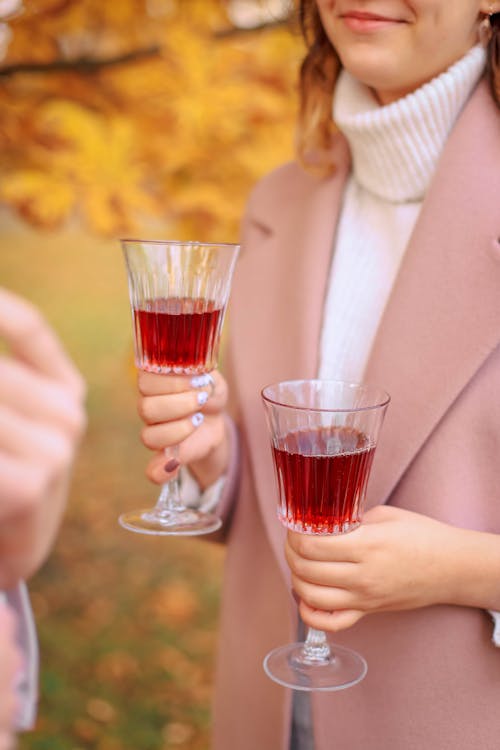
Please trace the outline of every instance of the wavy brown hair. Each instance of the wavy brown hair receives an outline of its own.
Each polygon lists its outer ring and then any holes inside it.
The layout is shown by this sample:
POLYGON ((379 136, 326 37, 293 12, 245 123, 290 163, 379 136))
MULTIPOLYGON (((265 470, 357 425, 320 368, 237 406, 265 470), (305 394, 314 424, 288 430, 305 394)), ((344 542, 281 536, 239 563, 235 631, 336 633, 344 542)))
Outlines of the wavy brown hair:
POLYGON ((500 13, 496 13, 490 17, 490 21, 492 33, 487 49, 487 76, 493 98, 497 105, 500 107, 500 13))
MULTIPOLYGON (((297 133, 297 152, 299 160, 306 168, 325 173, 331 172, 333 165, 328 156, 334 126, 331 114, 333 93, 337 77, 341 67, 340 61, 323 28, 315 0, 299 0, 298 9, 298 19, 307 50, 300 69, 299 84, 300 102, 297 133)), ((487 49, 487 65, 486 74, 494 101, 500 108, 500 12, 490 16, 492 34, 487 49)))

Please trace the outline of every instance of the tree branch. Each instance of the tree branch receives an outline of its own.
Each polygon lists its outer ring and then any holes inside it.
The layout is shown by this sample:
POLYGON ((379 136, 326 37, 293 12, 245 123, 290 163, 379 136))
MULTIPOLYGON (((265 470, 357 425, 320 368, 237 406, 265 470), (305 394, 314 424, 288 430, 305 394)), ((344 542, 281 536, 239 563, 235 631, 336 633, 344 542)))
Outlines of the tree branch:
POLYGON ((93 73, 103 68, 116 66, 140 60, 158 56, 161 51, 161 47, 156 45, 145 48, 141 48, 119 55, 105 59, 99 59, 84 57, 75 58, 66 60, 60 59, 45 63, 27 62, 17 63, 0 67, 0 77, 7 77, 16 75, 22 73, 43 74, 47 74, 62 72, 75 72, 85 74, 93 73))

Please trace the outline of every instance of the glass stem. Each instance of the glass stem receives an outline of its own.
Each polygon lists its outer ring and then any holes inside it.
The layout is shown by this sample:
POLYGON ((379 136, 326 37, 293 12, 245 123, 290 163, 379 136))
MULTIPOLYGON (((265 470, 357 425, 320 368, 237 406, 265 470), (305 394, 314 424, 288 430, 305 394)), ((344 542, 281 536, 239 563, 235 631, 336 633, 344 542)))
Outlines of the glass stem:
POLYGON ((319 630, 309 627, 307 632, 307 636, 302 651, 302 660, 309 664, 318 664, 325 663, 331 659, 331 651, 327 641, 326 634, 324 631, 319 630))
MULTIPOLYGON (((160 494, 155 507, 155 514, 163 518, 167 518, 186 509, 180 498, 179 475, 178 470, 173 477, 167 482, 163 484, 160 494)), ((178 444, 165 449, 164 454, 166 461, 173 459, 178 460, 179 449, 178 444)))

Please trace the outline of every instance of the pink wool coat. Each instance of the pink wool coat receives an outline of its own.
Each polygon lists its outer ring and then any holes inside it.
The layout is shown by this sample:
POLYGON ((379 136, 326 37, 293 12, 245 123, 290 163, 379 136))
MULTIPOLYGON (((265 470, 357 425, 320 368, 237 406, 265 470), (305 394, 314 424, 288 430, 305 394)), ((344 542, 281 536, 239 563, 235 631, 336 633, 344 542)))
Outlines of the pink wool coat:
MULTIPOLYGON (((387 306, 370 357, 365 379, 386 389, 392 396, 368 489, 368 505, 387 503, 428 515, 457 526, 500 533, 500 116, 484 83, 480 84, 459 118, 441 158, 387 306)), ((288 749, 292 692, 271 682, 262 670, 262 659, 271 648, 296 638, 297 616, 283 554, 284 531, 276 519, 276 489, 260 394, 262 386, 280 379, 316 376, 322 315, 336 222, 350 159, 344 139, 338 135, 334 144, 337 171, 332 178, 317 180, 292 163, 267 176, 252 193, 244 224, 243 248, 232 293, 228 377, 238 408, 236 419, 240 436, 240 457, 234 459, 221 510, 226 522, 228 550, 223 594, 214 715, 213 750, 283 750, 288 749)), ((497 750, 500 746, 500 651, 491 642, 492 624, 488 613, 474 608, 438 606, 407 612, 365 616, 356 626, 335 636, 335 640, 362 652, 370 667, 364 682, 343 692, 314 695, 312 705, 316 750, 497 750)))

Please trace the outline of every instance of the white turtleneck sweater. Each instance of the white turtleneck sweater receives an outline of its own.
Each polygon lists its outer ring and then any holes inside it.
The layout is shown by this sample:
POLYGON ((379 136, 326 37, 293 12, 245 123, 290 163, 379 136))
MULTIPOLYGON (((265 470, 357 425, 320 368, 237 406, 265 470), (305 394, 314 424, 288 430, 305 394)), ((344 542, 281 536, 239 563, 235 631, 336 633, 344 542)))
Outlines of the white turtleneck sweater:
POLYGON ((333 113, 335 122, 348 141, 352 157, 352 171, 345 190, 335 244, 321 338, 319 377, 358 381, 362 379, 373 341, 411 234, 446 140, 458 116, 484 69, 486 53, 482 47, 475 47, 447 71, 409 95, 386 106, 379 106, 370 90, 344 71, 340 75, 335 91, 333 113))

